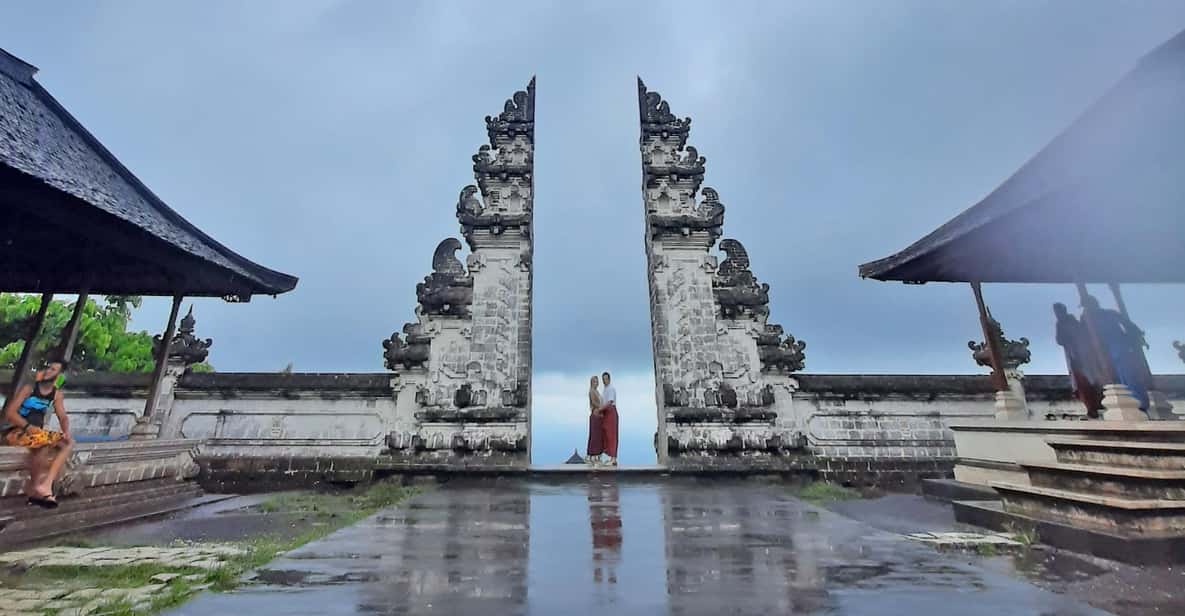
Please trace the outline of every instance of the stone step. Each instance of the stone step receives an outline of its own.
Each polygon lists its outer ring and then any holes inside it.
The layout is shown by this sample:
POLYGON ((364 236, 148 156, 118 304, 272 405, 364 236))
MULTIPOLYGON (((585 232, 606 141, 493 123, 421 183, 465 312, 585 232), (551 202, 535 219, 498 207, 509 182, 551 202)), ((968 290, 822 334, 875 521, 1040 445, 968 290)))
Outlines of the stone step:
POLYGON ((1039 519, 1064 522, 1077 526, 1105 531, 1147 536, 1174 536, 1185 535, 1185 500, 1134 498, 1083 493, 1046 487, 995 482, 991 485, 1001 496, 1006 511, 1039 519))
POLYGON ((1168 469, 1170 470, 1185 469, 1185 442, 1149 442, 1118 440, 1086 439, 1082 440, 1069 438, 1051 437, 1045 440, 1054 451, 1059 462, 1074 464, 1097 464, 1109 466, 1168 469))
POLYGON ((97 527, 174 511, 202 498, 200 490, 191 484, 184 484, 179 488, 170 489, 158 488, 127 495, 120 499, 114 499, 109 496, 95 503, 83 497, 69 509, 66 503, 54 510, 45 510, 28 505, 33 514, 12 520, 0 533, 0 546, 11 546, 97 527))
POLYGON ((964 482, 952 479, 923 479, 921 483, 923 496, 928 499, 948 502, 958 500, 997 500, 998 496, 995 491, 983 485, 964 482))
MULTIPOLYGON (((60 497, 60 506, 56 511, 65 511, 81 506, 85 503, 101 502, 106 499, 129 498, 129 495, 142 494, 155 489, 193 490, 195 486, 192 482, 183 482, 172 479, 156 479, 100 486, 87 489, 79 495, 60 497)), ((27 504, 27 497, 23 495, 15 495, 0 499, 0 515, 8 515, 16 517, 24 517, 31 509, 27 504)))
POLYGON ((1052 463, 1022 463, 1032 485, 1075 492, 1141 499, 1185 500, 1185 470, 1146 469, 1130 467, 1052 463))
POLYGON ((62 499, 60 506, 52 510, 46 510, 34 505, 30 505, 25 502, 22 509, 11 510, 12 521, 10 528, 30 520, 42 520, 50 516, 64 524, 69 524, 72 520, 88 518, 93 512, 113 507, 122 507, 130 503, 144 502, 165 499, 185 499, 200 495, 201 491, 196 485, 183 483, 179 485, 146 487, 140 491, 117 494, 109 494, 62 499))
POLYGON ((1003 502, 998 500, 952 501, 956 522, 1002 531, 1014 532, 1018 529, 1034 529, 1041 543, 1081 553, 1138 565, 1168 565, 1185 562, 1185 535, 1152 536, 1081 527, 1062 520, 1041 519, 1013 512, 1005 511, 1003 502))

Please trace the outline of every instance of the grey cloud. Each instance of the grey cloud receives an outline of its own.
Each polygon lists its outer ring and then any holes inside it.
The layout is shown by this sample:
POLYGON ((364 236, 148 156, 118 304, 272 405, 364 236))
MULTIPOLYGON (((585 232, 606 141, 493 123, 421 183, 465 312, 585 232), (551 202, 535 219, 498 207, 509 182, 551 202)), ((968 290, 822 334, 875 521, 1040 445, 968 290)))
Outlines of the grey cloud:
MULTIPOLYGON (((39 79, 166 201, 220 240, 260 262, 301 276, 296 293, 243 306, 198 302, 199 329, 216 340, 211 359, 222 370, 272 370, 292 361, 302 370, 381 370, 379 341, 413 317, 414 285, 428 272, 434 244, 457 231, 452 208, 460 187, 471 182, 470 157, 485 138, 483 119, 534 74, 539 77, 536 173, 536 369, 574 373, 604 365, 639 371, 651 366, 633 76, 639 74, 693 122, 691 142, 708 158, 708 180, 728 206, 726 235, 744 241, 758 277, 772 285, 773 319, 808 342, 808 368, 825 372, 974 371, 964 343, 979 333, 968 289, 950 286, 908 287, 858 280, 855 265, 901 248, 983 196, 1054 135, 1144 52, 1185 26, 1185 7, 1178 2, 1145 2, 1138 11, 1112 2, 1072 2, 990 4, 771 2, 737 6, 711 3, 521 3, 513 6, 454 2, 142 3, 43 3, 6 6, 0 25, 0 45, 42 68, 39 79)), ((988 299, 1009 334, 1034 339, 1034 371, 1061 370, 1048 304, 1073 298, 1071 288, 988 287, 988 299)), ((1185 290, 1168 287, 1128 290, 1133 316, 1149 331, 1155 370, 1182 368, 1168 342, 1185 336, 1178 315, 1185 290)), ((151 301, 135 323, 155 330, 164 319, 164 302, 151 301)))

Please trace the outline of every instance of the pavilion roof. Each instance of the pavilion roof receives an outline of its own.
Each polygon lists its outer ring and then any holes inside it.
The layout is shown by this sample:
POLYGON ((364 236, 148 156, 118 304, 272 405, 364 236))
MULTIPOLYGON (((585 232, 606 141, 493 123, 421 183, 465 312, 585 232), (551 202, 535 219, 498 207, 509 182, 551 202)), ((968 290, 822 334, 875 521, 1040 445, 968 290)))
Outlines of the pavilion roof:
POLYGON ((0 246, 6 263, 0 267, 0 291, 77 292, 87 279, 92 293, 106 294, 220 296, 245 300, 255 293, 273 295, 292 290, 298 281, 295 277, 263 267, 230 250, 194 226, 158 198, 34 79, 36 68, 0 49, 0 211, 0 246))
POLYGON ((902 251, 859 267, 861 277, 908 282, 1140 282, 1185 283, 1185 146, 1185 35, 1183 31, 1139 60, 1138 64, 1064 131, 984 199, 902 251))

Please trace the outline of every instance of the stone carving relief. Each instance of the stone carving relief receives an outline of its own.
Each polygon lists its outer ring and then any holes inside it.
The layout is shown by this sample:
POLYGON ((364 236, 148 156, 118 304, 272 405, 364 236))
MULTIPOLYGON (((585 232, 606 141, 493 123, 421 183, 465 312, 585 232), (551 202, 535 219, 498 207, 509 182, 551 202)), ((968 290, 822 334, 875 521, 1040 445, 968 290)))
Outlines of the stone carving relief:
MULTIPOLYGON (((472 246, 474 233, 480 230, 486 231, 495 236, 500 236, 508 229, 525 230, 529 226, 530 214, 526 212, 510 213, 515 210, 513 206, 522 200, 521 193, 513 191, 510 199, 499 200, 499 207, 486 207, 477 196, 478 186, 469 185, 462 190, 457 206, 457 217, 461 224, 463 235, 472 246)), ((499 194, 490 190, 487 194, 499 194)))
POLYGON ((403 326, 403 337, 398 333, 392 333, 389 339, 383 341, 385 365, 387 369, 394 371, 401 365, 406 368, 410 368, 423 366, 429 359, 431 338, 424 333, 421 323, 408 323, 403 326))
POLYGON ((720 242, 720 248, 727 256, 719 265, 716 277, 713 281, 713 290, 723 319, 736 319, 746 316, 768 316, 769 284, 759 284, 750 270, 750 261, 746 250, 738 240, 727 239, 720 242))
POLYGON ((648 215, 652 236, 670 235, 688 235, 693 232, 705 232, 714 240, 722 234, 725 206, 720 202, 718 194, 713 188, 703 188, 703 201, 697 204, 692 200, 684 206, 681 202, 679 206, 660 204, 656 211, 648 215))
MULTIPOLYGON (((989 317, 989 327, 991 332, 1000 343, 1000 347, 1005 370, 1016 370, 1023 364, 1029 363, 1031 359, 1030 342, 1027 338, 1023 337, 1017 340, 1011 340, 1006 338, 999 322, 993 318, 989 317)), ((979 366, 992 368, 991 354, 986 342, 967 341, 968 347, 972 352, 972 357, 979 366)))
POLYGON ((763 333, 758 336, 757 341, 759 357, 763 371, 792 372, 803 370, 805 366, 805 354, 806 342, 795 339, 793 335, 785 334, 782 326, 766 324, 763 333))
MULTIPOLYGON (((193 315, 193 309, 192 304, 187 313, 180 321, 178 330, 169 347, 169 361, 189 366, 205 361, 213 341, 209 338, 203 340, 195 337, 196 320, 193 315)), ((152 351, 154 357, 159 355, 163 338, 159 335, 153 336, 152 351)))
POLYGON ((432 264, 434 271, 416 286, 416 294, 423 314, 468 318, 473 300, 473 280, 467 273, 463 264, 456 258, 455 253, 462 248, 460 241, 454 238, 447 238, 441 242, 435 250, 432 264))

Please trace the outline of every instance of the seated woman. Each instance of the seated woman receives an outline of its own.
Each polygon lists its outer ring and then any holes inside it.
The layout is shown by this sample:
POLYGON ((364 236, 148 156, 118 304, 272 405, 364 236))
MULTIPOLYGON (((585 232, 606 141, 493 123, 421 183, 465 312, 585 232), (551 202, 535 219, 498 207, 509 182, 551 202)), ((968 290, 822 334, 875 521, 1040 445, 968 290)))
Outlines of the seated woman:
POLYGON ((51 360, 38 372, 34 383, 21 386, 9 399, 4 411, 5 428, 1 434, 5 445, 29 448, 29 477, 24 489, 30 503, 46 508, 56 508, 58 504, 53 494, 53 483, 60 473, 69 455, 72 443, 69 433, 69 422, 60 388, 67 363, 61 360, 51 360), (44 425, 48 408, 52 404, 62 432, 45 430, 44 425))

